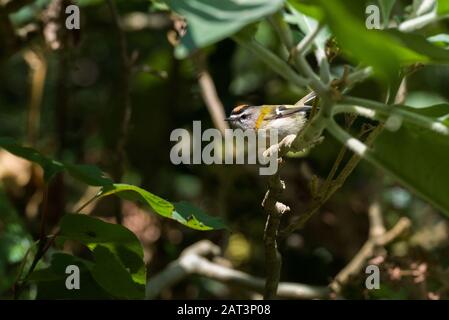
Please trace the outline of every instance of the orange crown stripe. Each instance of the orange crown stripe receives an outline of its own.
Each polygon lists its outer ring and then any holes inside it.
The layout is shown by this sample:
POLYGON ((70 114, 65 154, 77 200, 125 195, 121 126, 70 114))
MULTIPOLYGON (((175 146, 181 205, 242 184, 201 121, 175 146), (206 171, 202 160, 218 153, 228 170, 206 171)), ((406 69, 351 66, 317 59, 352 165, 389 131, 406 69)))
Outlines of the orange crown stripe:
POLYGON ((236 107, 232 110, 234 113, 238 113, 249 106, 245 104, 241 104, 243 105, 240 105, 236 107))

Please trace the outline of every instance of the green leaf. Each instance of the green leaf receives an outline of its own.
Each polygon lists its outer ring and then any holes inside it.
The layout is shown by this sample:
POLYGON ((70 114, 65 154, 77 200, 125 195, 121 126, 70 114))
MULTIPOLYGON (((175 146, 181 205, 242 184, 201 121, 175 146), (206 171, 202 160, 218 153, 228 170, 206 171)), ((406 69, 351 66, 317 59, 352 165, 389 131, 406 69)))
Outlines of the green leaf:
POLYGON ((183 202, 174 203, 175 209, 173 213, 173 218, 179 222, 193 229, 200 230, 207 230, 222 229, 227 228, 223 222, 220 218, 212 217, 209 216, 200 209, 195 207, 189 203, 183 202))
POLYGON ((30 276, 29 280, 37 284, 37 299, 108 299, 112 298, 106 291, 102 289, 92 277, 89 269, 93 267, 93 263, 83 259, 64 253, 54 253, 51 258, 50 267, 34 271, 30 276), (65 282, 68 276, 65 272, 68 265, 76 265, 80 270, 80 290, 67 290, 65 282))
MULTIPOLYGON (((402 126, 401 129, 395 132, 384 131, 375 142, 372 155, 384 169, 395 177, 406 186, 449 216, 449 199, 448 195, 449 185, 449 172, 448 168, 449 160, 449 139, 445 136, 440 135, 431 131, 407 124, 402 126)), ((431 110, 426 110, 431 114, 441 115, 440 107, 431 108, 431 110)))
POLYGON ((404 46, 388 33, 378 30, 368 30, 361 19, 365 16, 363 10, 357 6, 351 10, 348 8, 349 4, 340 0, 326 1, 328 0, 316 0, 324 10, 326 20, 346 56, 353 60, 372 66, 377 76, 386 81, 392 81, 396 79, 400 68, 403 65, 419 62, 427 62, 429 59, 425 56, 414 51, 404 46))
POLYGON ((134 280, 128 271, 113 252, 105 246, 99 245, 92 251, 96 262, 92 268, 91 272, 92 276, 95 280, 102 288, 113 296, 118 298, 135 299, 143 299, 145 292, 145 285, 134 282, 134 280))
POLYGON ((188 227, 198 230, 205 230, 220 229, 224 228, 224 225, 219 218, 210 217, 199 209, 185 203, 177 204, 173 205, 173 204, 143 189, 136 186, 124 184, 115 184, 110 186, 106 186, 101 192, 99 196, 103 197, 115 194, 121 198, 133 201, 139 201, 150 206, 155 212, 164 217, 175 220, 188 227))
POLYGON ((391 35, 399 41, 403 46, 408 48, 424 56, 428 57, 429 62, 449 63, 449 51, 434 45, 430 42, 424 37, 418 34, 408 33, 404 33, 397 30, 388 30, 387 33, 391 35))
POLYGON ((449 1, 445 0, 438 0, 437 5, 437 14, 440 15, 444 15, 449 14, 449 1))
POLYGON ((90 281, 88 287, 93 288, 95 293, 92 298, 100 298, 106 295, 101 292, 107 292, 106 296, 116 298, 139 299, 144 297, 146 280, 145 265, 143 261, 143 251, 139 241, 133 233, 121 225, 107 223, 95 218, 79 214, 67 214, 62 218, 57 243, 60 244, 68 240, 80 242, 92 251, 94 258, 93 262, 63 254, 53 254, 52 259, 52 264, 49 269, 39 270, 32 274, 31 279, 43 285, 44 297, 59 294, 61 290, 69 291, 65 288, 64 282, 66 278, 65 269, 69 264, 77 265, 81 272, 81 279, 80 283, 82 289, 90 281))
MULTIPOLYGON (((104 173, 96 167, 87 165, 76 165, 60 162, 47 158, 37 151, 33 149, 21 146, 12 139, 8 138, 0 138, 0 146, 10 152, 20 157, 24 158, 37 164, 43 168, 47 181, 58 172, 66 171, 75 178, 91 186, 99 186, 103 187, 97 198, 100 198, 115 194, 122 198, 135 201, 139 201, 150 206, 155 212, 164 217, 178 221, 187 226, 200 230, 209 230, 213 228, 214 223, 209 222, 215 220, 200 212, 197 216, 205 219, 205 221, 188 221, 179 215, 174 213, 174 208, 173 204, 147 191, 136 186, 124 184, 114 184, 109 178, 105 177, 104 173)), ((80 218, 78 217, 74 218, 69 215, 63 219, 87 219, 90 217, 80 218)), ((101 227, 101 221, 90 223, 95 227, 101 227)), ((83 240, 88 241, 85 232, 83 240)), ((71 232, 71 228, 66 227, 67 232, 71 232)))
POLYGON ((324 17, 324 13, 320 7, 300 0, 287 0, 288 4, 292 7, 299 12, 303 13, 305 15, 313 18, 318 21, 322 21, 324 17))
POLYGON ((145 266, 143 260, 143 250, 139 241, 135 234, 126 228, 120 225, 108 223, 92 217, 80 214, 66 214, 62 219, 60 226, 60 232, 58 238, 58 243, 68 240, 72 240, 77 241, 85 245, 93 252, 99 245, 109 249, 125 267, 129 270, 130 276, 137 284, 142 284, 146 283, 145 266))
POLYGON ((139 241, 135 234, 121 225, 108 223, 96 218, 81 214, 65 214, 61 220, 59 238, 74 240, 78 241, 93 249, 100 244, 109 247, 120 245, 125 247, 136 254, 138 257, 143 258, 143 251, 139 241))
POLYGON ((210 45, 226 38, 237 32, 247 25, 257 21, 268 15, 272 14, 281 8, 283 4, 283 0, 191 0, 187 1, 183 0, 167 0, 166 2, 172 10, 186 18, 187 22, 187 33, 182 37, 180 45, 176 49, 175 53, 178 58, 184 58, 197 49, 210 45))
POLYGON ((139 201, 150 206, 155 212, 164 217, 171 218, 174 207, 171 203, 143 189, 136 186, 125 184, 113 184, 113 185, 104 187, 100 193, 100 197, 104 197, 115 194, 120 197, 127 200, 135 201, 139 201))
POLYGON ((17 156, 25 159, 37 164, 41 166, 44 171, 44 177, 47 182, 55 175, 60 172, 64 170, 64 165, 57 161, 47 158, 37 151, 31 148, 21 146, 14 140, 10 138, 0 138, 0 146, 9 152, 17 156))

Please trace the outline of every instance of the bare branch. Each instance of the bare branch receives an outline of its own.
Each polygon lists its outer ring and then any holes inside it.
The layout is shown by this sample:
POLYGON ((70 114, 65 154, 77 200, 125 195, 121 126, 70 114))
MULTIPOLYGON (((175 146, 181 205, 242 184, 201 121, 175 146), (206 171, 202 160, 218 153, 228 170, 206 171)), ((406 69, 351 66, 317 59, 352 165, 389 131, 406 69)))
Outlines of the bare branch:
POLYGON ((198 81, 202 96, 203 100, 207 107, 215 127, 223 134, 225 133, 225 129, 229 128, 227 124, 224 120, 226 116, 224 111, 224 107, 217 93, 215 85, 213 80, 207 68, 206 56, 202 51, 193 56, 193 60, 197 68, 198 76, 198 81))
POLYGON ((271 299, 275 298, 279 281, 282 261, 281 256, 277 248, 277 236, 281 218, 283 214, 290 211, 289 207, 277 201, 285 188, 285 184, 279 177, 279 167, 276 174, 269 178, 268 186, 268 190, 262 203, 262 206, 267 214, 267 218, 264 235, 265 248, 266 276, 264 299, 271 299))
MULTIPOLYGON (((208 240, 203 240, 185 249, 179 258, 168 265, 168 267, 160 273, 150 278, 146 288, 146 299, 154 299, 165 289, 170 287, 182 280, 191 275, 197 275, 233 286, 241 287, 253 291, 260 293, 264 293, 264 279, 258 278, 236 270, 212 262, 205 257, 208 256, 218 256, 220 253, 220 248, 208 240)), ((306 299, 327 298, 329 294, 329 289, 325 287, 320 287, 312 286, 296 283, 280 283, 277 292, 278 297, 294 299, 306 299)))

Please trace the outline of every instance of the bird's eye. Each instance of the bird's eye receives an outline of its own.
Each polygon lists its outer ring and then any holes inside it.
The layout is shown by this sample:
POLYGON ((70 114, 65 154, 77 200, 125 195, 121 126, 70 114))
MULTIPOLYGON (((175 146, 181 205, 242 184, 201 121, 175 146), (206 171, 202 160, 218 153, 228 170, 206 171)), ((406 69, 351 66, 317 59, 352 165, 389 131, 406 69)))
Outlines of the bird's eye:
POLYGON ((241 120, 244 120, 248 118, 248 114, 242 114, 240 117, 241 120))

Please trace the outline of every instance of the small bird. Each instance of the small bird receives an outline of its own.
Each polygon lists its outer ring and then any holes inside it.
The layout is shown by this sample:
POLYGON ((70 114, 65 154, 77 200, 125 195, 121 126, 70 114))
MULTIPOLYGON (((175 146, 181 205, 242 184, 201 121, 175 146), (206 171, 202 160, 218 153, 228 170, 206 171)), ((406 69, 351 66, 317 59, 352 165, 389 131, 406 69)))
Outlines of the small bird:
POLYGON ((312 91, 294 105, 263 105, 259 106, 241 105, 233 109, 230 116, 224 120, 229 122, 231 127, 235 128, 239 128, 243 130, 258 130, 263 129, 268 131, 275 128, 278 132, 278 139, 281 140, 285 137, 291 134, 297 134, 304 126, 307 121, 312 109, 313 102, 316 98, 316 94, 312 91))

